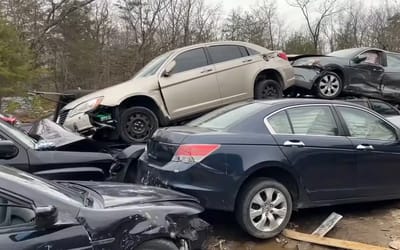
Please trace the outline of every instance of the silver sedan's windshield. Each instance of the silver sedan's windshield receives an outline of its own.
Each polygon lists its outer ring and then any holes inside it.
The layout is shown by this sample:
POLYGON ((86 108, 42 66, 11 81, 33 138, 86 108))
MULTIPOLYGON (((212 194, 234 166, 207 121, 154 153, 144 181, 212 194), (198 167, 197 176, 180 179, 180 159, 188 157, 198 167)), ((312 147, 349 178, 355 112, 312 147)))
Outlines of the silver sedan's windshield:
POLYGON ((0 130, 2 131, 11 137, 14 137, 28 147, 32 149, 35 149, 35 146, 37 142, 26 134, 18 129, 2 121, 0 121, 0 130))
POLYGON ((171 51, 157 57, 148 63, 145 67, 140 70, 136 76, 137 77, 146 77, 154 75, 169 57, 172 53, 172 51, 171 51))

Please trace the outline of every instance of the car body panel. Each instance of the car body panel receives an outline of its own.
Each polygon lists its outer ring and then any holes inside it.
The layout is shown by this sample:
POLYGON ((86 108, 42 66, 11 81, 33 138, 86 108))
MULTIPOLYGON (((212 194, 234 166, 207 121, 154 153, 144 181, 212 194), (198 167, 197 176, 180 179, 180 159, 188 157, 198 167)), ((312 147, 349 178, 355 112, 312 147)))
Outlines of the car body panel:
POLYGON ((357 196, 357 191, 353 189, 354 180, 357 176, 355 149, 350 141, 346 137, 338 136, 313 136, 291 135, 273 135, 277 143, 289 161, 291 166, 302 176, 302 182, 311 201, 316 201, 338 199, 345 199, 357 196), (285 141, 299 141, 304 143, 305 147, 294 147, 284 146, 285 141), (324 182, 320 181, 319 177, 327 177, 324 182))
MULTIPOLYGON (((165 76, 160 76, 159 80, 160 88, 166 107, 171 118, 172 119, 188 116, 201 112, 215 108, 222 105, 221 96, 214 65, 206 65, 201 67, 186 71, 172 74, 167 77, 165 76)), ((176 57, 181 55, 184 53, 189 52, 193 49, 188 50, 183 50, 174 56, 176 57)), ((204 58, 207 58, 203 47, 197 48, 198 50, 203 52, 204 58)))
POLYGON ((213 129, 201 127, 190 127, 194 124, 201 124, 202 118, 186 126, 159 129, 148 143, 146 152, 140 157, 138 165, 138 181, 145 184, 164 186, 188 193, 198 198, 206 208, 233 211, 240 188, 248 182, 250 178, 255 178, 278 172, 287 174, 293 179, 296 191, 295 208, 302 208, 365 201, 391 199, 400 197, 400 185, 395 178, 400 172, 395 164, 400 152, 399 142, 390 142, 377 140, 357 139, 350 137, 348 129, 335 107, 341 106, 350 107, 378 118, 383 123, 393 128, 398 136, 400 130, 380 115, 364 107, 341 101, 331 101, 311 99, 285 99, 273 101, 254 101, 244 105, 252 105, 252 103, 265 103, 265 109, 257 112, 225 129, 213 129), (264 124, 266 117, 296 107, 318 107, 327 106, 331 111, 338 130, 335 136, 288 134, 276 134, 268 124, 264 124), (202 144, 219 144, 218 149, 199 162, 180 162, 172 159, 181 144, 191 145, 202 144), (375 151, 365 151, 356 147, 360 144, 370 144, 374 146, 375 151), (254 123, 262 124, 265 128, 252 127, 254 123), (286 144, 287 141, 301 142, 303 144, 286 144))
POLYGON ((58 249, 71 249, 88 250, 93 249, 88 233, 83 226, 79 225, 67 227, 61 225, 49 230, 40 231, 34 228, 28 229, 18 228, 12 231, 6 232, 0 231, 0 244, 3 249, 35 249, 39 250, 58 249))
POLYGON ((34 208, 51 205, 57 208, 58 214, 54 224, 44 227, 28 226, 24 223, 16 225, 17 231, 4 231, 5 227, 0 225, 0 245, 12 249, 47 249, 51 248, 64 249, 133 249, 140 244, 150 239, 168 239, 176 243, 178 248, 183 246, 182 240, 188 245, 189 249, 200 249, 204 242, 208 228, 208 224, 196 216, 203 211, 195 198, 172 191, 156 188, 114 183, 72 182, 54 182, 44 181, 21 171, 5 167, 0 167, 0 198, 14 199, 14 195, 24 200, 34 208), (92 206, 84 206, 82 193, 93 201, 92 206), (5 192, 10 195, 4 196, 5 192))
POLYGON ((125 177, 129 168, 136 167, 136 160, 144 150, 144 145, 138 145, 129 147, 125 145, 112 145, 104 144, 68 131, 53 122, 49 120, 42 120, 31 128, 30 133, 35 136, 46 140, 54 148, 42 149, 35 148, 39 143, 32 142, 31 146, 19 138, 22 136, 30 138, 20 131, 18 136, 14 135, 7 129, 0 127, 0 137, 13 142, 17 146, 19 150, 18 154, 15 158, 6 160, 0 160, 0 164, 12 166, 25 171, 38 174, 49 179, 60 179, 58 178, 73 180, 96 180, 100 181, 109 178, 120 181, 125 181, 125 177))

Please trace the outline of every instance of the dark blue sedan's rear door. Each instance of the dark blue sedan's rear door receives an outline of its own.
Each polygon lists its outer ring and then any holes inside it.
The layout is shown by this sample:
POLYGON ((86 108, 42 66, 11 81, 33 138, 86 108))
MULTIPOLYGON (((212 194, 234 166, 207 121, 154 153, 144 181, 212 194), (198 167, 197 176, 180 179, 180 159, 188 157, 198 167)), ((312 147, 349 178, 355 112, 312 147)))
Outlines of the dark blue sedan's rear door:
POLYGON ((300 175, 302 183, 308 194, 310 199, 315 202, 325 202, 330 200, 349 199, 359 196, 354 181, 356 177, 357 169, 355 153, 355 149, 349 139, 343 136, 339 136, 340 130, 330 106, 327 105, 323 106, 314 105, 307 107, 303 106, 286 109, 279 112, 266 119, 266 123, 275 140, 292 165, 300 175))

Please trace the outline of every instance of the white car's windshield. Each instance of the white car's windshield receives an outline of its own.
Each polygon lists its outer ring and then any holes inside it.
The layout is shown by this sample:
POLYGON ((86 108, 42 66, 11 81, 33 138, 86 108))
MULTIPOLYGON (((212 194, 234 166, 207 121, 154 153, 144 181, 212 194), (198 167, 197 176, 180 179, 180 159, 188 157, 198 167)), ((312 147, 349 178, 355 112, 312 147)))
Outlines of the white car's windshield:
POLYGON ((34 150, 37 142, 34 139, 30 137, 26 134, 18 129, 2 121, 0 121, 0 129, 5 133, 11 137, 14 137, 20 141, 28 147, 34 150))
POLYGON ((169 57, 172 53, 172 51, 171 51, 157 57, 151 61, 141 70, 140 70, 136 76, 137 77, 147 77, 155 74, 164 63, 169 57))

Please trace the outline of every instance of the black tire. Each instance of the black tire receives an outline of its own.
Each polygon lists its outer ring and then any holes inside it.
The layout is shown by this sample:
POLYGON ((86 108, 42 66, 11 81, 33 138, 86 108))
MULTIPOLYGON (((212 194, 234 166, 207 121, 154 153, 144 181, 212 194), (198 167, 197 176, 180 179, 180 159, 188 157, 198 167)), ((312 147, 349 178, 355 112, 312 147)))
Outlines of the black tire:
POLYGON ((158 239, 156 240, 152 240, 145 242, 134 249, 135 250, 179 250, 177 246, 172 242, 167 240, 162 239, 158 239))
MULTIPOLYGON (((252 236, 261 239, 266 239, 274 237, 280 233, 287 225, 290 219, 292 212, 292 198, 287 188, 280 183, 272 179, 266 178, 257 178, 246 185, 241 191, 239 195, 235 212, 237 221, 242 228, 244 230, 252 236), (286 203, 282 204, 281 210, 286 204, 286 213, 283 217, 278 216, 280 223, 277 222, 277 227, 270 230, 259 230, 253 223, 259 218, 258 222, 260 222, 263 215, 266 216, 277 207, 272 208, 269 204, 265 204, 265 206, 270 208, 261 207, 258 209, 253 205, 257 205, 253 201, 258 194, 262 199, 261 192, 266 189, 271 189, 279 191, 280 195, 283 195, 286 203), (262 211, 263 212, 252 220, 250 216, 250 208, 262 211)), ((278 199, 278 195, 276 195, 274 199, 278 199)), ((266 226, 266 220, 262 225, 266 226)), ((272 199, 271 204, 275 201, 272 199)), ((276 215, 272 215, 274 219, 276 215)), ((272 196, 273 198, 275 193, 274 192, 272 196)))
POLYGON ((318 79, 315 83, 314 88, 315 93, 319 98, 326 99, 334 99, 338 97, 341 93, 343 89, 343 80, 339 75, 334 72, 330 71, 326 72, 320 77, 318 79))
POLYGON ((283 92, 282 87, 280 83, 274 80, 268 79, 263 79, 265 80, 260 80, 256 83, 254 91, 254 98, 257 99, 275 99, 282 98, 283 96, 283 92))
POLYGON ((122 112, 119 125, 120 132, 120 136, 123 141, 127 143, 143 143, 147 141, 153 134, 159 126, 159 122, 157 117, 154 112, 147 108, 143 107, 134 107, 126 109, 122 112))

